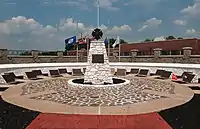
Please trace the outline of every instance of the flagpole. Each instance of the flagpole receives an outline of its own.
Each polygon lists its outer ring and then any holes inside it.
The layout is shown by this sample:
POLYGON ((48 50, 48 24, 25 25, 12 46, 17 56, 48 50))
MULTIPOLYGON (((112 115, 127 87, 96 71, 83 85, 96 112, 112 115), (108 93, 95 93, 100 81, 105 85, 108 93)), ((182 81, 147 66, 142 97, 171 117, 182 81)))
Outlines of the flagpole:
POLYGON ((121 47, 120 49, 121 45, 119 42, 119 63, 120 61, 120 55, 121 47))
POLYGON ((89 36, 89 32, 88 31, 88 36, 86 40, 87 46, 87 57, 88 55, 89 51, 88 53, 89 49, 89 44, 90 40, 89 36))
MULTIPOLYGON (((108 59, 110 59, 110 41, 108 37, 108 59)), ((108 27, 110 22, 108 18, 108 27)))
MULTIPOLYGON (((78 40, 78 21, 76 21, 77 32, 75 33, 77 33, 76 36, 78 40)), ((77 63, 78 61, 78 46, 79 42, 77 42, 77 54, 76 52, 77 58, 77 63)))
POLYGON ((99 29, 99 26, 100 22, 99 24, 100 18, 100 11, 99 0, 97 0, 97 26, 99 29))
POLYGON ((110 40, 108 38, 108 60, 110 57, 110 40))
POLYGON ((120 53, 121 49, 120 46, 121 46, 119 37, 116 37, 119 39, 117 39, 119 43, 119 63, 120 61, 120 53))

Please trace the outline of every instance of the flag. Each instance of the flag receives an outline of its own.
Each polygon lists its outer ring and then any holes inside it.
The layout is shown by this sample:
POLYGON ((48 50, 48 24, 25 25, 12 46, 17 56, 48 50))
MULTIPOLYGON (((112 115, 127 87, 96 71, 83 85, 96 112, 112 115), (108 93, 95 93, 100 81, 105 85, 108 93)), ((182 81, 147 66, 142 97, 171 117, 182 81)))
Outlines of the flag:
POLYGON ((172 74, 172 80, 177 80, 178 79, 176 75, 173 73, 172 74))
POLYGON ((104 41, 105 44, 108 44, 108 40, 106 36, 106 39, 104 41))
POLYGON ((114 49, 116 45, 121 43, 120 42, 119 36, 117 36, 117 38, 115 42, 112 46, 114 49))
POLYGON ((65 39, 65 44, 67 45, 72 44, 76 44, 76 36, 72 36, 74 37, 71 37, 67 39, 65 39))
POLYGON ((94 37, 90 37, 90 41, 92 41, 96 39, 94 37))
POLYGON ((82 38, 78 40, 78 44, 86 44, 86 37, 82 38))

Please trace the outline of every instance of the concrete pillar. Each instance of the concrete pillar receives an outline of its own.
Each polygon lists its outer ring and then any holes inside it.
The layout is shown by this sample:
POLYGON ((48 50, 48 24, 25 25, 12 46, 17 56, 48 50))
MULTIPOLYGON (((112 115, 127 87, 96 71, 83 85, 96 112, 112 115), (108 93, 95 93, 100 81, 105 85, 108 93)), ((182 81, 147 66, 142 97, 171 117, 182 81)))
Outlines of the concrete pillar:
POLYGON ((7 58, 8 51, 6 50, 8 49, 0 49, 0 58, 7 58))
POLYGON ((6 49, 0 49, 0 64, 5 64, 9 62, 8 60, 7 53, 8 55, 8 50, 6 49))
POLYGON ((39 51, 37 50, 33 50, 31 51, 33 58, 38 58, 39 54, 39 51))
POLYGON ((78 52, 79 57, 84 57, 84 54, 86 50, 84 49, 79 50, 79 54, 78 52))
POLYGON ((64 57, 63 56, 63 51, 57 51, 57 56, 60 58, 64 57))
POLYGON ((183 54, 184 58, 189 58, 190 56, 191 54, 192 56, 192 47, 184 47, 183 50, 183 54))
POLYGON ((119 55, 119 50, 115 49, 113 51, 113 56, 116 57, 119 55))
POLYGON ((131 53, 132 58, 135 58, 137 56, 138 50, 137 49, 133 49, 132 48, 131 53))
POLYGON ((162 49, 160 48, 155 48, 154 50, 153 48, 154 54, 154 58, 159 58, 161 54, 162 49))

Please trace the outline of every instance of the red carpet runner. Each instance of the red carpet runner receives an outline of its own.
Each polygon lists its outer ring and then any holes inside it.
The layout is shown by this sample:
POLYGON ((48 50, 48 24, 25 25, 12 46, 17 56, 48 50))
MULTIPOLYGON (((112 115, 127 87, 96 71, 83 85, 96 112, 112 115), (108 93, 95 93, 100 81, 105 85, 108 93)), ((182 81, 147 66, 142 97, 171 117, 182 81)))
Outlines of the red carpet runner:
POLYGON ((42 114, 38 115, 26 129, 172 129, 159 114, 155 113, 144 114, 136 115, 120 115, 116 116, 110 115, 74 115, 54 114, 46 114, 40 113, 42 114))

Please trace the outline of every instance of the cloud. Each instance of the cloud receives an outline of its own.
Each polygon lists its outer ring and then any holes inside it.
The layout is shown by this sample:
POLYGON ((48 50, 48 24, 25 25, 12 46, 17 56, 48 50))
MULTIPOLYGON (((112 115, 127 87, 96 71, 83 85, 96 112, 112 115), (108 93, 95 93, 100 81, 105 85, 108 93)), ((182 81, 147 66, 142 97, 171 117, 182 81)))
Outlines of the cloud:
POLYGON ((50 5, 53 6, 64 6, 68 5, 71 6, 76 7, 82 10, 89 10, 89 8, 87 4, 86 3, 85 4, 86 0, 40 0, 40 4, 46 6, 50 5))
MULTIPOLYGON (((75 22, 72 18, 64 19, 60 20, 60 23, 56 26, 47 25, 43 25, 36 21, 35 19, 31 18, 27 18, 23 16, 16 16, 18 17, 14 17, 10 20, 7 20, 3 22, 0 22, 0 42, 1 48, 16 49, 28 49, 49 50, 63 50, 64 48, 64 39, 76 35, 77 31, 77 27, 76 20, 75 22)), ((131 31, 131 29, 128 25, 116 26, 109 28, 105 25, 101 25, 100 28, 102 28, 103 32, 104 32, 104 36, 108 36, 110 37, 120 35, 118 36, 123 36, 127 34, 127 33, 131 31)), ((83 23, 79 22, 78 25, 78 30, 79 34, 82 33, 84 34, 82 35, 91 34, 91 32, 94 28, 94 26, 90 25, 86 25, 83 23)))
POLYGON ((125 36, 123 35, 127 34, 132 30, 130 26, 126 25, 121 25, 123 26, 114 26, 113 28, 106 30, 106 34, 112 36, 125 36))
MULTIPOLYGON (((89 10, 89 6, 95 6, 96 8, 97 4, 96 0, 91 1, 93 0, 55 0, 57 1, 51 0, 43 0, 43 4, 48 5, 48 4, 55 5, 64 5, 75 6, 79 8, 79 9, 88 10, 89 10)), ((115 3, 119 1, 120 0, 100 0, 99 3, 100 7, 109 11, 117 11, 120 9, 112 5, 115 3)))
POLYGON ((185 31, 187 32, 184 32, 188 35, 195 35, 197 33, 195 29, 192 28, 185 31))
POLYGON ((189 6, 181 10, 180 12, 188 16, 197 17, 195 16, 200 16, 200 0, 195 0, 194 4, 191 6, 189 6))
POLYGON ((154 41, 165 41, 166 40, 164 36, 159 36, 161 37, 156 37, 155 36, 154 41))
POLYGON ((130 0, 127 2, 123 4, 126 6, 132 5, 141 6, 152 6, 158 3, 166 1, 167 0, 130 0))
POLYGON ((104 8, 110 11, 117 11, 120 9, 118 8, 113 6, 113 3, 120 1, 118 0, 100 0, 99 3, 100 7, 103 8, 104 8))
POLYGON ((149 28, 155 28, 162 23, 162 20, 159 20, 154 17, 155 18, 152 18, 146 21, 140 29, 137 30, 139 31, 143 31, 149 28))
POLYGON ((173 23, 177 25, 184 26, 186 25, 186 21, 184 20, 175 20, 173 23))

